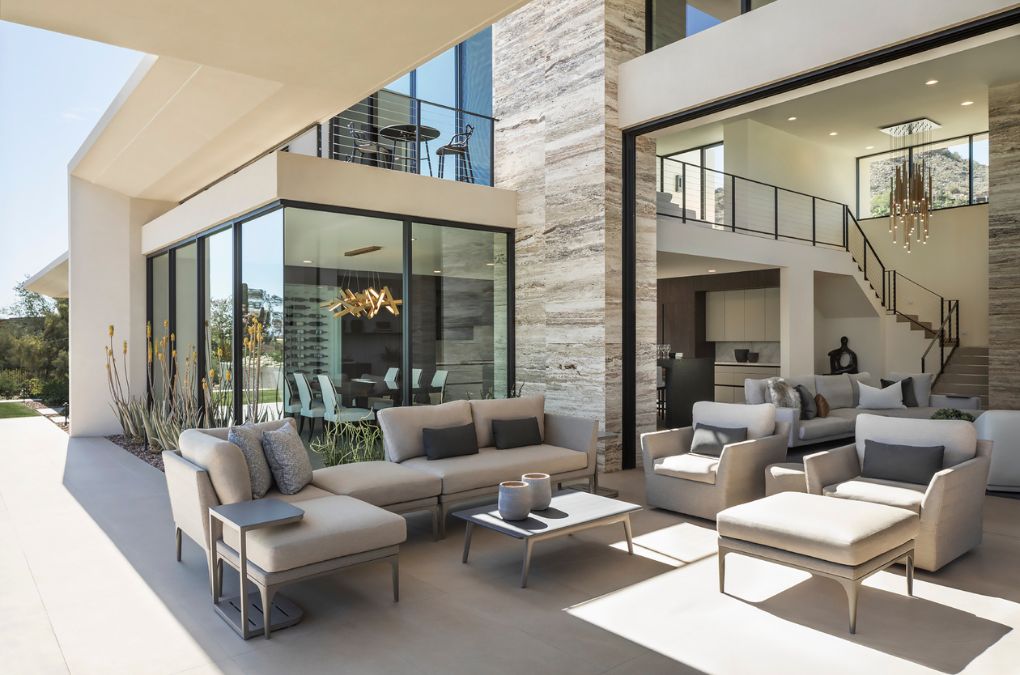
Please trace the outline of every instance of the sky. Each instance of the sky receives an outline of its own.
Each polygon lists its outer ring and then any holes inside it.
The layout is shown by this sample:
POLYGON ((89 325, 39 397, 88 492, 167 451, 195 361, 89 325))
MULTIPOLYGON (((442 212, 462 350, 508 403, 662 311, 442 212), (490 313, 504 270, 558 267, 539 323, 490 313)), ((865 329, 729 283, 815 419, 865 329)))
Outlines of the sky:
POLYGON ((0 308, 14 302, 13 287, 27 275, 34 274, 67 249, 67 164, 143 57, 139 53, 60 34, 0 21, 0 308))

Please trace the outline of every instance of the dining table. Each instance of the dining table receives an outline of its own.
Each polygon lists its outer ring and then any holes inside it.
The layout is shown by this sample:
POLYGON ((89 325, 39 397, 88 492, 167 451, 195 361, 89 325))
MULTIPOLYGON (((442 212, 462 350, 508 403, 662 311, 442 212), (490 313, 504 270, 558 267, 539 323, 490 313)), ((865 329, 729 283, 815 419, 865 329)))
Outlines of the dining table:
MULTIPOLYGON (((429 176, 433 175, 429 145, 430 141, 437 139, 440 135, 440 130, 427 125, 415 123, 403 123, 385 126, 379 130, 379 136, 391 141, 395 158, 400 156, 406 173, 411 170, 410 163, 412 155, 410 151, 411 146, 417 148, 418 142, 424 142, 426 159, 429 169, 429 176), (402 144, 403 152, 398 155, 397 144, 402 144)), ((418 152, 416 148, 414 155, 417 157, 418 152)))

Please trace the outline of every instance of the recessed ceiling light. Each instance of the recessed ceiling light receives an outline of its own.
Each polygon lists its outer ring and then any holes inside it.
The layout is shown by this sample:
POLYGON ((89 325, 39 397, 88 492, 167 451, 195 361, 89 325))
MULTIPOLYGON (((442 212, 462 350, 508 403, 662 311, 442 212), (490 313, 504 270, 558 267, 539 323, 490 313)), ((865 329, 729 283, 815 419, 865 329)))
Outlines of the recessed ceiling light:
POLYGON ((716 271, 716 269, 708 269, 708 273, 715 273, 716 271))
POLYGON ((496 264, 493 262, 490 262, 486 263, 486 266, 493 266, 496 264))
POLYGON ((963 106, 969 106, 974 104, 974 101, 966 100, 968 101, 964 101, 960 104, 963 106))
POLYGON ((441 274, 441 270, 439 269, 434 269, 433 272, 435 274, 441 274))
POLYGON ((925 84, 929 86, 933 85, 938 84, 939 81, 936 79, 930 79, 925 82, 925 84))
POLYGON ((864 148, 867 150, 875 149, 873 148, 876 146, 871 145, 869 145, 864 148))
POLYGON ((303 264, 311 264, 314 262, 311 260, 302 260, 303 264))
POLYGON ((791 116, 786 119, 789 121, 796 121, 798 118, 795 116, 791 116))
POLYGON ((838 134, 839 133, 835 131, 831 131, 830 133, 829 131, 829 136, 837 136, 838 134))

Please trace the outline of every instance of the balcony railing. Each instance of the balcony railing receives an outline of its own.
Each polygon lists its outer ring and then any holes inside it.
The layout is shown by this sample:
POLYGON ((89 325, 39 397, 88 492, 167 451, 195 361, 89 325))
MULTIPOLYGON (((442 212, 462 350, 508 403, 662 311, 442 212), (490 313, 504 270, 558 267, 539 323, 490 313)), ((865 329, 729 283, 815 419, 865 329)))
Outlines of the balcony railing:
POLYGON ((493 182, 493 135, 494 119, 488 116, 407 96, 383 89, 332 118, 327 125, 328 141, 322 155, 335 159, 441 178, 492 186, 493 182))

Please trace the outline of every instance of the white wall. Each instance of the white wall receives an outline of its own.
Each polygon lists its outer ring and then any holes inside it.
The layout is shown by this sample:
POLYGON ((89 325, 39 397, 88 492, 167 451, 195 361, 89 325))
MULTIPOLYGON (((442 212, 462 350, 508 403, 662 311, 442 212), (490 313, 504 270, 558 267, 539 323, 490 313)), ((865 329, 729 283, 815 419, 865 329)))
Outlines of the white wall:
MULTIPOLYGON (((888 232, 888 220, 884 218, 864 220, 860 224, 885 265, 903 274, 949 299, 959 299, 961 339, 964 346, 987 346, 989 310, 988 297, 988 205, 977 205, 933 212, 930 228, 931 236, 927 244, 915 247, 909 255, 900 245, 894 245, 888 232)), ((916 314, 926 321, 938 322, 938 302, 909 282, 897 283, 899 300, 898 310, 907 314, 916 314)))
POLYGON ((619 79, 620 127, 627 128, 797 74, 851 58, 984 15, 1009 8, 1016 3, 1005 0, 897 0, 857 0, 851 3, 838 0, 781 0, 622 64, 619 79))
POLYGON ((828 352, 840 346, 840 338, 844 336, 848 337, 848 346, 857 354, 859 371, 871 373, 876 379, 886 373, 885 358, 885 344, 882 320, 876 316, 870 318, 860 317, 827 317, 816 308, 814 317, 815 323, 815 373, 830 373, 828 352))
POLYGON ((109 344, 108 327, 115 326, 114 346, 122 369, 128 375, 132 392, 141 395, 145 393, 145 354, 146 286, 145 259, 141 252, 141 225, 170 206, 164 203, 132 199, 71 176, 69 180, 68 214, 70 312, 69 331, 71 434, 75 436, 119 434, 120 427, 110 407, 104 353, 109 344), (128 363, 126 369, 121 350, 124 339, 129 343, 128 363))

